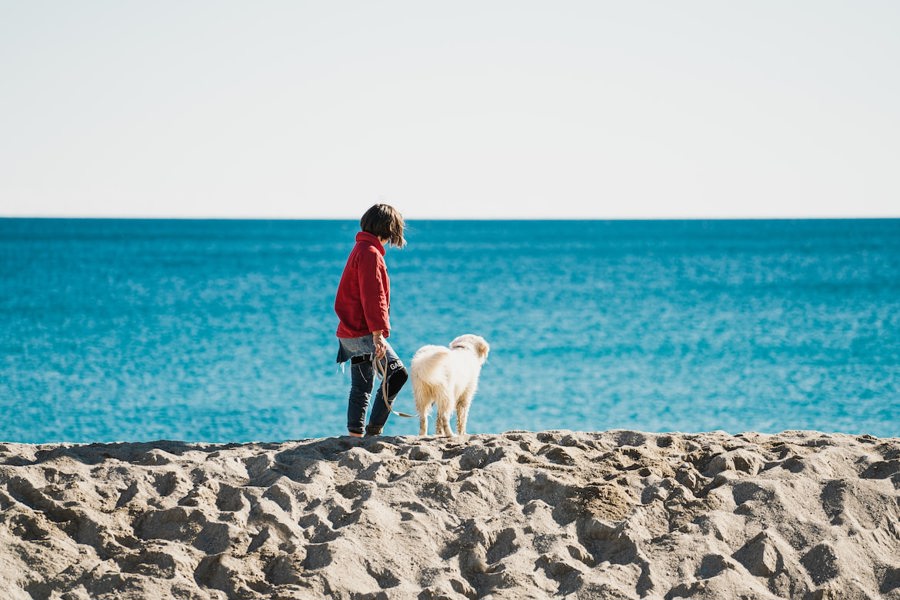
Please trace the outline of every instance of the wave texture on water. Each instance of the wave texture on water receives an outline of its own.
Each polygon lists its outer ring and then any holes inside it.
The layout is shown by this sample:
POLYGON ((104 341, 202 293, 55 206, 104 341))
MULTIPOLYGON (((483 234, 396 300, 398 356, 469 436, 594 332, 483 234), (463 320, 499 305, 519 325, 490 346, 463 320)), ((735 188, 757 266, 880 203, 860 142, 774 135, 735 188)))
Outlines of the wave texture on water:
MULTIPOLYGON (((771 432, 800 428, 896 437, 900 429, 900 219, 798 221, 411 221, 407 249, 387 251, 393 293, 391 341, 406 363, 421 344, 445 344, 463 332, 482 334, 493 346, 469 420, 470 432, 495 433, 515 429, 771 432)), ((343 434, 350 377, 335 366, 333 294, 358 226, 354 221, 253 221, 0 219, 0 402, 9 416, 0 422, 0 439, 24 442, 176 439, 196 441, 272 441, 343 434)), ((415 434, 417 422, 391 417, 386 434, 415 434)), ((412 412, 411 389, 402 391, 396 408, 412 412)))

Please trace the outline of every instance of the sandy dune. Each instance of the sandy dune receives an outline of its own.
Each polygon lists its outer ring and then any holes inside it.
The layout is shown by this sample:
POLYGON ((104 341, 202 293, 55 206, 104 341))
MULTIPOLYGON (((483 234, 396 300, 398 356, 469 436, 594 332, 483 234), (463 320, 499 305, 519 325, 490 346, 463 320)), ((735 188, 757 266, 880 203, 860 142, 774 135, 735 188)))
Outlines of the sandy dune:
POLYGON ((78 445, 0 444, 0 590, 6 599, 248 598, 449 598, 761 598, 900 598, 900 440, 800 432, 777 434, 648 434, 626 431, 590 433, 554 432, 470 436, 467 440, 405 437, 368 439, 332 438, 276 444, 207 445, 172 442, 78 445))

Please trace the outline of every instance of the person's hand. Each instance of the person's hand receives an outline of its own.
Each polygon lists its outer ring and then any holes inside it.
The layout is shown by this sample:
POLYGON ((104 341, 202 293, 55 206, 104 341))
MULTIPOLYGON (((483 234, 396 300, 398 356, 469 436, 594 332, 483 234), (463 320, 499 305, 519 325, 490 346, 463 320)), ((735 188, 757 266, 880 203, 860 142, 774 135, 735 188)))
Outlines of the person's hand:
POLYGON ((386 343, 383 336, 382 331, 377 331, 372 333, 375 350, 375 354, 376 358, 380 359, 384 357, 386 353, 386 343))

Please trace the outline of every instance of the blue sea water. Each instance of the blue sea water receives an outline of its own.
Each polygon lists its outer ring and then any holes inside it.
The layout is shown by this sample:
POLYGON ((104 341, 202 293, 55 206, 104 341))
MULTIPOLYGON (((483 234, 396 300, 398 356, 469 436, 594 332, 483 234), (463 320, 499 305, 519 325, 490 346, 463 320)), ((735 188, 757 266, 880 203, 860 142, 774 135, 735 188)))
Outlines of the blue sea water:
MULTIPOLYGON (((480 333, 493 345, 470 416, 470 433, 490 433, 521 429, 770 432, 798 429, 900 436, 900 220, 707 221, 410 221, 407 249, 387 251, 393 293, 391 342, 406 363, 422 344, 445 344, 460 333, 480 333)), ((186 440, 222 442, 273 441, 344 434, 349 375, 336 366, 334 292, 358 227, 352 221, 74 220, 0 219, 0 440, 21 442, 186 440)), ((417 433, 417 421, 392 416, 385 431, 392 436, 417 433)), ((400 394, 395 407, 413 413, 411 389, 400 394)))

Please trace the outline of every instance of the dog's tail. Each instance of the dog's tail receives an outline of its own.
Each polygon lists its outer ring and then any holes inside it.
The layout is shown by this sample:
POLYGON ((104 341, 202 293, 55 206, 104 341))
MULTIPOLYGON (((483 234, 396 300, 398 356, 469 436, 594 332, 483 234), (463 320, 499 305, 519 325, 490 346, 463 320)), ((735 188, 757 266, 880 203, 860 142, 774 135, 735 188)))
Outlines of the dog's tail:
POLYGON ((438 376, 441 370, 437 368, 437 364, 441 362, 451 352, 448 348, 439 346, 425 346, 414 355, 410 365, 410 378, 414 381, 437 383, 439 381, 436 376, 438 376))

